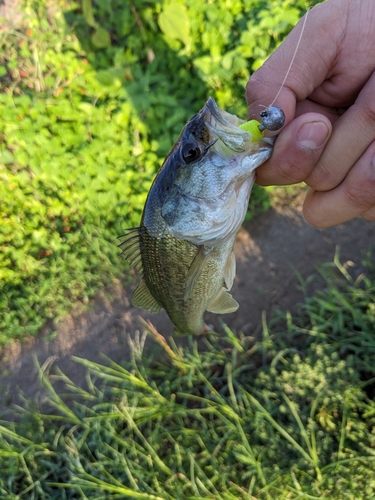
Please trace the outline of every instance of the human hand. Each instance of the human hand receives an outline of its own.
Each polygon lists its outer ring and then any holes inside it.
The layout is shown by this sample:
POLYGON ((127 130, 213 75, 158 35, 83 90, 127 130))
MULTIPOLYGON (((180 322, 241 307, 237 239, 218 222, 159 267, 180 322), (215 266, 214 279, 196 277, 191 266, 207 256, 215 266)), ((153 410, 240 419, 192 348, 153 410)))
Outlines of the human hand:
POLYGON ((310 10, 294 61, 285 83, 275 103, 273 102, 281 87, 299 40, 303 21, 301 20, 287 38, 259 70, 252 75, 247 86, 246 95, 249 106, 249 119, 258 118, 259 112, 272 103, 282 108, 286 116, 286 125, 280 133, 270 160, 257 169, 257 182, 262 185, 279 184, 291 184, 303 181, 310 186, 304 204, 304 215, 307 221, 318 227, 327 227, 343 222, 359 215, 375 221, 375 30, 375 2, 371 0, 329 0, 310 10))

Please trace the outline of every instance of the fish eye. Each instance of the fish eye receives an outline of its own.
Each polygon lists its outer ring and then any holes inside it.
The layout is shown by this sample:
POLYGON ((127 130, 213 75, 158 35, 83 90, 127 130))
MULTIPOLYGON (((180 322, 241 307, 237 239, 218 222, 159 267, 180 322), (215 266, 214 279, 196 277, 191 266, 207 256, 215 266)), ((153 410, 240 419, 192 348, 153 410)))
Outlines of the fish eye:
POLYGON ((182 146, 181 153, 182 157, 186 163, 189 163, 193 161, 198 159, 201 155, 202 153, 200 148, 198 144, 194 141, 188 141, 182 146))

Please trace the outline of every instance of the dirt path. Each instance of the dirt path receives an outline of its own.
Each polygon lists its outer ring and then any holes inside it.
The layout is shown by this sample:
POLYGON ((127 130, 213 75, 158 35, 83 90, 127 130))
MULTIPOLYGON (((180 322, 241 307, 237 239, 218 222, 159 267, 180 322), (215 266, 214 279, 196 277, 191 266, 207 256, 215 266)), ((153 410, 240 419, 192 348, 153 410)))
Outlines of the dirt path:
MULTIPOLYGON (((341 249, 341 261, 351 260, 358 264, 357 273, 361 272, 360 264, 362 256, 375 241, 375 223, 357 219, 346 224, 325 230, 319 230, 307 224, 301 215, 301 198, 292 208, 288 205, 270 211, 257 217, 241 230, 236 241, 235 250, 237 258, 237 275, 232 293, 240 305, 238 312, 221 317, 234 330, 257 336, 261 331, 261 316, 263 310, 269 311, 275 307, 295 311, 297 303, 303 300, 292 265, 306 278, 314 273, 315 264, 332 260, 338 244, 341 249)), ((13 402, 17 402, 20 392, 30 399, 38 395, 40 390, 34 366, 34 355, 41 364, 53 362, 76 382, 83 382, 84 371, 69 359, 73 355, 102 363, 102 353, 118 363, 128 355, 127 335, 133 337, 142 330, 138 317, 150 318, 160 333, 168 337, 172 331, 171 323, 164 312, 152 315, 130 306, 129 301, 133 287, 125 288, 115 282, 110 299, 103 292, 93 301, 91 309, 78 315, 69 317, 58 326, 54 339, 49 341, 47 335, 31 340, 22 345, 16 344, 6 349, 0 369, 0 412, 6 410, 13 402)), ((221 331, 217 315, 207 314, 207 321, 221 331)), ((148 338, 146 344, 150 350, 155 348, 148 338)))

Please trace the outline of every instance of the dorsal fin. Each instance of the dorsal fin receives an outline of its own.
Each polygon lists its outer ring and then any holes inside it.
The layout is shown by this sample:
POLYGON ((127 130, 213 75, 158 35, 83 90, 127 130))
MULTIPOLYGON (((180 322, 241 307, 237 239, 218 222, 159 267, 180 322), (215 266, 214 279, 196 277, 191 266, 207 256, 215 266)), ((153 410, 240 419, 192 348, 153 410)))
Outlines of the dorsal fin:
POLYGON ((224 314, 233 312, 237 310, 239 306, 237 302, 227 290, 223 287, 221 291, 217 295, 211 302, 207 308, 207 311, 218 314, 224 314))
POLYGON ((141 250, 141 245, 140 228, 138 227, 126 230, 126 233, 118 238, 122 240, 119 246, 122 250, 122 254, 128 261, 131 266, 135 269, 143 273, 142 261, 141 250))
POLYGON ((148 310, 152 312, 157 312, 163 309, 156 300, 151 294, 145 282, 142 280, 140 284, 135 291, 132 296, 131 301, 134 306, 137 307, 148 310))

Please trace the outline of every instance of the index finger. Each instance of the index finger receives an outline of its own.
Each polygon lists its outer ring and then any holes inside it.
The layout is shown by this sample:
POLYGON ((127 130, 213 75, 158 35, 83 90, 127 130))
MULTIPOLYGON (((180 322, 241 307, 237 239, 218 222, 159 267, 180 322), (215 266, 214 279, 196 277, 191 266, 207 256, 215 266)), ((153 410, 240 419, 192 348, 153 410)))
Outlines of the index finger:
MULTIPOLYGON (((286 124, 294 118, 296 102, 301 101, 312 94, 315 89, 321 85, 334 65, 338 49, 338 44, 342 37, 345 14, 338 19, 335 13, 335 1, 314 7, 302 18, 286 39, 261 67, 251 77, 246 88, 246 97, 249 108, 249 119, 257 118, 260 111, 271 104, 275 104, 283 110, 286 116, 286 124), (327 44, 327 32, 328 26, 330 31, 329 36, 331 43, 327 44)), ((341 13, 344 7, 341 3, 341 13)))

